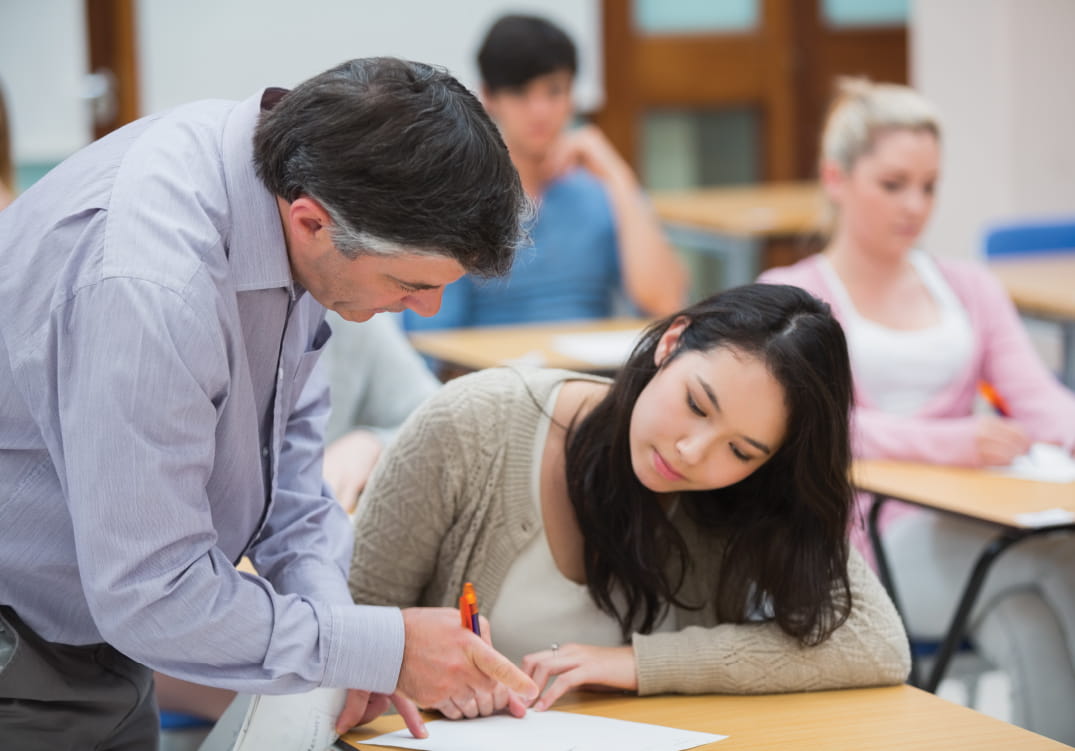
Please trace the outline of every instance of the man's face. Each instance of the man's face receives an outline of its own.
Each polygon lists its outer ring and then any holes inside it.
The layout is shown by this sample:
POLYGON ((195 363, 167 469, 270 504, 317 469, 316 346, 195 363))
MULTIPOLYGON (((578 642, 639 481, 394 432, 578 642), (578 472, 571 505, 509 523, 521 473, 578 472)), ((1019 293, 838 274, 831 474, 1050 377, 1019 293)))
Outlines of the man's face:
POLYGON ((573 112, 572 84, 573 76, 569 71, 561 70, 534 78, 519 87, 500 89, 495 92, 486 92, 484 100, 487 111, 496 122, 509 149, 514 155, 529 159, 541 160, 568 125, 573 112))
POLYGON ((393 256, 363 255, 350 260, 330 244, 311 253, 292 253, 292 272, 295 278, 318 302, 337 313, 347 321, 364 322, 379 312, 399 312, 410 309, 423 316, 432 316, 439 310, 444 287, 462 276, 465 269, 456 261, 446 256, 403 254, 393 256))
POLYGON ((290 203, 276 198, 284 230, 292 275, 297 282, 322 305, 337 312, 345 320, 362 322, 381 312, 399 312, 410 309, 423 316, 432 316, 439 310, 444 287, 464 275, 463 266, 448 256, 423 254, 402 249, 395 255, 362 254, 351 260, 337 249, 332 238, 331 221, 323 207, 311 197, 303 196, 290 203))

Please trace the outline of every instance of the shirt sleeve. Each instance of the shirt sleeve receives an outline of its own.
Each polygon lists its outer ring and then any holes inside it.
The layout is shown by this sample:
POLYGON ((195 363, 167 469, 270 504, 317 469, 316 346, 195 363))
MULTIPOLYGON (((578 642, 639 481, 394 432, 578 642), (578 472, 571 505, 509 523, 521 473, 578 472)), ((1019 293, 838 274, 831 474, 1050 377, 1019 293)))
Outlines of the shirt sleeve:
POLYGON ((633 636, 640 695, 670 692, 755 694, 860 687, 902 683, 910 670, 909 645, 898 614, 881 585, 857 552, 851 550, 848 569, 853 604, 847 620, 819 645, 803 647, 772 621, 687 627, 679 631, 633 636))
MULTIPOLYGON (((74 544, 87 604, 103 639, 135 660, 178 677, 247 692, 280 693, 303 691, 318 686, 355 687, 390 693, 395 688, 403 645, 402 619, 398 610, 346 605, 337 587, 322 588, 323 600, 305 593, 317 567, 335 566, 337 579, 346 543, 330 542, 321 564, 297 561, 299 573, 280 576, 281 591, 260 577, 239 573, 217 545, 217 535, 206 487, 211 474, 230 462, 235 473, 247 471, 237 457, 217 454, 218 408, 229 398, 226 343, 210 324, 212 310, 198 310, 177 294, 146 280, 120 277, 87 286, 55 309, 53 325, 61 454, 58 461, 73 528, 74 544)), ((306 441, 311 408, 298 410, 294 418, 296 445, 286 451, 298 455, 302 479, 289 489, 298 497, 310 475, 310 447, 306 441)), ((304 516, 286 499, 271 527, 296 529, 320 523, 317 509, 304 516)))
POLYGON ((1075 394, 1063 386, 1047 368, 1036 351, 1013 303, 997 278, 984 267, 974 267, 978 277, 975 281, 976 304, 984 308, 982 318, 986 321, 983 332, 985 353, 983 377, 1001 393, 1012 411, 1012 416, 1034 440, 1062 445, 1070 452, 1075 448, 1075 394))

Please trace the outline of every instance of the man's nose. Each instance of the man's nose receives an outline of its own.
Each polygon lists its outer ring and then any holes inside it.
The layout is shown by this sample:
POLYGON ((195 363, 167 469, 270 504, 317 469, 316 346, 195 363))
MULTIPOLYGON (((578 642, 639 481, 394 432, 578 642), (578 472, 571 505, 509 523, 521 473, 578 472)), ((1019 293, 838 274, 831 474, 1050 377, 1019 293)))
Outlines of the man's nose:
POLYGON ((439 311, 441 304, 444 290, 441 286, 435 289, 423 290, 414 292, 405 297, 403 301, 404 306, 412 310, 419 315, 425 317, 429 317, 434 315, 439 311))

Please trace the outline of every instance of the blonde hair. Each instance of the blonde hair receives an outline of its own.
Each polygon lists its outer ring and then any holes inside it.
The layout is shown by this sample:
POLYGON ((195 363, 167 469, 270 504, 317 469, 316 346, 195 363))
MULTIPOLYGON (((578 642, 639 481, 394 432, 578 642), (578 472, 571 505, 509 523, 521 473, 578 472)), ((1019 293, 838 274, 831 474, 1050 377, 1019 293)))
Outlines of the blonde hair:
POLYGON ((863 77, 839 77, 837 81, 837 94, 829 110, 822 133, 820 151, 820 161, 832 161, 846 172, 850 172, 857 160, 871 151, 879 134, 893 130, 912 130, 929 132, 940 140, 940 124, 935 110, 929 102, 913 89, 902 85, 873 82, 863 77))

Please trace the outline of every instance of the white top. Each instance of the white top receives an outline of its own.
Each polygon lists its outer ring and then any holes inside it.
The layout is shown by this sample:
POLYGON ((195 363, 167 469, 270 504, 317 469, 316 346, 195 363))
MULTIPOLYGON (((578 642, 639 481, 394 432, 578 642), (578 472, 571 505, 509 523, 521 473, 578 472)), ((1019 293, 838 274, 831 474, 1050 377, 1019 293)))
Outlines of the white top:
MULTIPOLYGON (((517 664, 528 654, 550 648, 551 644, 573 642, 601 646, 622 646, 624 642, 617 621, 599 609, 591 598, 587 587, 566 578, 555 565, 543 524, 538 534, 527 544, 508 570, 497 599, 487 614, 495 648, 517 664)), ((539 524, 542 520, 540 491, 541 461, 554 407, 562 384, 553 389, 544 408, 535 436, 530 488, 533 501, 537 507, 539 524)), ((668 618, 654 630, 668 630, 668 618)))
POLYGON ((965 369, 973 351, 973 332, 966 312, 938 269, 926 253, 914 249, 908 258, 940 310, 940 321, 934 325, 916 330, 893 329, 862 316, 855 307, 848 292, 826 256, 821 256, 819 267, 829 285, 838 304, 845 312, 843 323, 856 385, 879 409, 893 414, 912 415, 923 407, 965 369))

